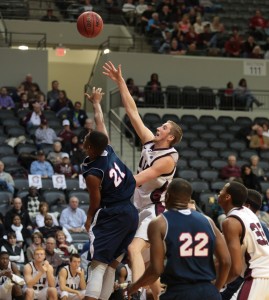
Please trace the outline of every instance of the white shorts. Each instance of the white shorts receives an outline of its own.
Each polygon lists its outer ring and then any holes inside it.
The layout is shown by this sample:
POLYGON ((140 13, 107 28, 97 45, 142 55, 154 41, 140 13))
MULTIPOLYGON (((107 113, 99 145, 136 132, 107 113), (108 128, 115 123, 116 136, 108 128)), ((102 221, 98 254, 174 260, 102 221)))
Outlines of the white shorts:
POLYGON ((269 300, 269 278, 253 278, 252 280, 248 280, 243 283, 239 291, 236 299, 242 300, 246 299, 253 300, 269 300))
POLYGON ((4 286, 0 285, 0 300, 12 300, 12 287, 9 289, 4 288, 4 286))
MULTIPOLYGON (((62 298, 66 296, 68 300, 80 300, 80 299, 76 294, 67 292, 68 291, 64 291, 60 293, 60 298, 62 298)), ((79 291, 81 296, 82 294, 85 297, 86 290, 83 290, 79 291)))
POLYGON ((49 297, 47 297, 48 287, 45 287, 41 290, 34 290, 34 299, 37 300, 45 300, 49 297))
POLYGON ((135 237, 140 238, 146 241, 148 241, 148 237, 147 232, 148 226, 152 219, 156 218, 155 205, 152 205, 142 210, 141 211, 139 214, 139 221, 138 228, 136 232, 135 237))

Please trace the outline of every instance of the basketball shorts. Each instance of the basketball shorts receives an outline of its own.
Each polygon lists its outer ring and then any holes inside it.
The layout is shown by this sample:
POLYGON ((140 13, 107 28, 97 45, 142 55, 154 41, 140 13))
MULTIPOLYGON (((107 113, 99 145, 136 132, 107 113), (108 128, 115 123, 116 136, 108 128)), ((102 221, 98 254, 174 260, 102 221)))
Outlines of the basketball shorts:
POLYGON ((245 280, 241 287, 241 288, 238 293, 238 295, 236 299, 241 300, 249 299, 252 300, 269 300, 269 278, 250 278, 246 280, 245 280))
POLYGON ((0 300, 12 300, 12 287, 8 289, 6 288, 2 285, 0 285, 0 300))
MULTIPOLYGON (((68 291, 62 291, 60 294, 60 298, 67 297, 67 300, 79 300, 82 298, 79 298, 76 294, 67 292, 68 291)), ((86 290, 81 290, 80 293, 82 295, 85 297, 86 290)))
POLYGON ((89 232, 90 244, 90 249, 91 259, 99 261, 103 263, 109 264, 122 254, 127 252, 128 245, 130 244, 133 239, 138 226, 138 212, 132 203, 128 202, 123 204, 99 209, 96 213, 89 232))

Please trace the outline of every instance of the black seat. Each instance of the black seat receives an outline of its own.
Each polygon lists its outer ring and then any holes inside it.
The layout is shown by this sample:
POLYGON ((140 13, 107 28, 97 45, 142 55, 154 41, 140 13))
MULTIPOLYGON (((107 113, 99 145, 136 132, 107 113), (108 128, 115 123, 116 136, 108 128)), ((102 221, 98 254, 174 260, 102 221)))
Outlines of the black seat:
POLYGON ((217 138, 217 133, 213 132, 199 132, 199 137, 204 140, 208 141, 213 140, 217 138))
POLYGON ((2 122, 3 126, 7 128, 5 129, 12 127, 16 127, 20 125, 20 121, 19 118, 15 117, 11 118, 3 119, 2 122))
POLYGON ((242 167, 244 165, 249 164, 249 160, 247 159, 245 159, 237 158, 236 163, 239 167, 242 167))
POLYGON ((52 179, 50 178, 43 178, 42 181, 42 189, 43 191, 50 190, 54 189, 52 179))
POLYGON ((212 109, 215 107, 216 103, 216 97, 213 91, 210 87, 200 87, 199 90, 199 107, 202 109, 212 109))
POLYGON ((179 169, 177 172, 177 177, 184 178, 182 179, 189 180, 196 179, 198 178, 198 174, 197 170, 191 169, 179 169))
POLYGON ((209 131, 218 132, 225 132, 226 130, 226 126, 224 124, 220 124, 216 123, 217 124, 212 124, 208 126, 209 131))
POLYGON ((68 188, 65 188, 69 191, 75 190, 79 190, 80 189, 79 184, 79 180, 76 178, 66 178, 66 187, 68 188))
POLYGON ((188 159, 180 157, 178 161, 177 162, 177 169, 183 169, 188 168, 188 159))
POLYGON ((260 158, 263 159, 269 160, 269 150, 264 150, 260 151, 260 158))
POLYGON ((266 162, 266 160, 263 160, 262 156, 261 159, 259 162, 258 166, 262 168, 264 170, 268 170, 269 168, 269 163, 268 158, 266 162))
POLYGON ((222 169, 223 167, 227 165, 227 159, 216 158, 209 161, 211 162, 209 163, 210 167, 218 170, 222 169))
POLYGON ((199 171, 199 176, 200 178, 210 182, 210 181, 215 180, 217 179, 219 175, 219 171, 214 169, 203 169, 199 171))
POLYGON ((146 113, 143 117, 143 121, 148 127, 152 127, 154 123, 160 123, 161 125, 162 121, 162 120, 159 114, 155 113, 146 113))
POLYGON ((37 149, 35 145, 33 144, 20 144, 16 147, 16 151, 18 154, 25 153, 31 153, 36 151, 37 149))
POLYGON ((13 198, 13 194, 7 191, 0 191, 0 204, 2 204, 6 203, 10 205, 13 198))
POLYGON ((154 92, 150 89, 152 88, 145 87, 144 92, 144 101, 145 99, 144 106, 147 107, 151 107, 164 108, 164 96, 161 90, 160 92, 159 90, 154 92))
POLYGON ((198 132, 191 130, 187 130, 189 131, 183 132, 183 139, 186 139, 190 141, 193 139, 198 138, 198 132))
POLYGON ((238 124, 234 124, 232 125, 228 125, 227 130, 228 132, 233 133, 237 133, 242 127, 242 126, 238 124))
POLYGON ((202 115, 201 117, 200 115, 199 122, 199 123, 203 123, 207 125, 211 124, 215 124, 216 122, 216 120, 214 116, 208 115, 202 115))
POLYGON ((0 145, 0 156, 6 155, 10 155, 14 154, 14 150, 11 146, 7 145, 3 144, 5 145, 0 145))
POLYGON ((220 141, 222 140, 216 139, 218 140, 213 140, 209 142, 210 149, 211 148, 219 150, 223 150, 227 149, 228 145, 228 143, 224 140, 220 141))
POLYGON ((64 192, 59 190, 55 190, 51 191, 47 190, 42 193, 42 196, 45 202, 47 202, 49 206, 50 207, 59 203, 66 203, 66 199, 65 194, 64 192))
POLYGON ((224 186, 227 182, 223 180, 219 179, 215 179, 217 180, 212 180, 210 183, 211 190, 218 193, 224 186))
POLYGON ((6 168, 7 167, 14 166, 18 164, 18 159, 17 155, 13 154, 8 154, 10 155, 1 156, 1 160, 4 164, 6 168))
POLYGON ((269 119, 265 117, 256 117, 253 121, 253 123, 263 124, 264 123, 269 123, 269 119))
POLYGON ((6 129, 7 135, 10 137, 17 137, 25 135, 25 128, 21 126, 15 126, 7 128, 6 129))
POLYGON ((217 120, 217 123, 226 125, 230 125, 234 124, 234 119, 232 117, 228 116, 219 116, 217 120))
POLYGON ((218 158, 219 154, 218 155, 218 150, 216 149, 203 149, 199 150, 200 157, 208 159, 214 158, 218 158))
POLYGON ((230 148, 235 149, 239 151, 241 151, 245 150, 247 146, 245 141, 239 140, 233 140, 232 142, 231 140, 229 144, 230 148))
POLYGON ((258 152, 256 150, 252 149, 245 149, 245 150, 238 152, 240 153, 240 157, 249 160, 252 155, 258 155, 258 152))
POLYGON ((269 190, 269 182, 267 181, 262 181, 261 183, 260 181, 261 189, 262 189, 262 193, 265 193, 268 188, 269 190))
POLYGON ((190 147, 197 149, 207 148, 208 146, 208 142, 206 140, 200 139, 194 139, 189 142, 190 147))
POLYGON ((166 91, 166 102, 167 108, 176 108, 180 107, 180 92, 181 92, 179 87, 170 85, 171 86, 167 86, 166 91))
POLYGON ((239 156, 238 151, 234 149, 223 149, 225 150, 220 150, 219 152, 219 156, 222 158, 226 158, 227 160, 228 156, 233 155, 235 155, 237 157, 239 156))
POLYGON ((162 123, 164 123, 168 121, 169 120, 174 122, 179 125, 180 124, 180 120, 178 116, 175 114, 164 114, 162 117, 162 123))
POLYGON ((179 152, 180 157, 187 158, 187 159, 191 159, 199 157, 197 149, 189 148, 185 149, 180 150, 180 154, 179 152))
POLYGON ((184 107, 185 108, 197 108, 199 105, 199 94, 196 88, 192 86, 184 86, 182 89, 182 98, 180 101, 180 106, 184 107))
POLYGON ((222 110, 233 110, 234 108, 234 97, 231 95, 225 95, 225 89, 219 89, 217 95, 219 99, 219 109, 222 110))
POLYGON ((191 125, 191 129, 194 131, 201 132, 203 132, 207 130, 207 126, 204 124, 200 123, 196 123, 196 124, 191 125))
POLYGON ((231 141, 235 140, 235 134, 231 132, 219 132, 218 135, 218 137, 220 140, 231 141))
POLYGON ((197 116, 193 115, 182 115, 181 118, 181 123, 191 125, 198 122, 198 120, 197 116))
POLYGON ((23 190, 27 190, 28 192, 29 184, 28 179, 24 178, 14 178, 14 180, 15 188, 20 191, 23 190))
POLYGON ((205 181, 197 179, 193 179, 195 180, 190 181, 191 187, 192 185, 193 192, 200 193, 207 191, 209 191, 209 184, 205 181))
POLYGON ((254 122, 250 119, 252 118, 240 116, 235 119, 235 123, 241 126, 241 127, 244 126, 252 126, 250 125, 254 122))
POLYGON ((207 160, 203 158, 204 159, 200 158, 196 158, 198 159, 190 159, 189 162, 189 166, 194 169, 198 170, 203 169, 205 169, 209 167, 209 164, 207 160))

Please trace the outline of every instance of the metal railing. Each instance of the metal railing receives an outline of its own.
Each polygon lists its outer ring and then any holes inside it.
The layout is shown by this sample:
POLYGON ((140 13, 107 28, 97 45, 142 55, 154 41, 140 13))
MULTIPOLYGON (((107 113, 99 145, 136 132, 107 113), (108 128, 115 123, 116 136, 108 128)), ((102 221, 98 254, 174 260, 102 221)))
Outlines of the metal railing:
POLYGON ((11 47, 15 45, 19 45, 27 43, 28 46, 32 46, 36 48, 37 49, 46 49, 47 43, 47 38, 46 33, 31 33, 23 32, 25 33, 17 32, 0 31, 0 34, 4 34, 5 36, 5 40, 8 47, 11 47), (13 41, 15 40, 16 42, 13 41))

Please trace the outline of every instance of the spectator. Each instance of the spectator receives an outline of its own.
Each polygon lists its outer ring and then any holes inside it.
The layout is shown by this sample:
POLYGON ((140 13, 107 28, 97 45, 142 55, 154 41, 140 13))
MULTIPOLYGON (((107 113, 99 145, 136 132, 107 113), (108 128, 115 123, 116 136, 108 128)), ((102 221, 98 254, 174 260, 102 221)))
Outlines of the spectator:
POLYGON ((66 240, 66 236, 64 232, 60 230, 56 232, 55 240, 56 238, 56 246, 55 253, 56 251, 59 255, 67 258, 68 257, 72 254, 74 254, 78 252, 76 248, 73 244, 68 243, 66 240))
POLYGON ((204 29, 202 33, 200 33, 198 37, 197 48, 201 50, 204 50, 208 48, 209 47, 212 36, 212 34, 210 30, 210 24, 206 24, 205 26, 204 24, 204 29))
POLYGON ((3 162, 0 159, 0 190, 8 191, 9 192, 13 194, 14 194, 14 186, 15 184, 13 179, 11 175, 8 173, 4 171, 5 166, 3 162))
POLYGON ((262 125, 263 129, 263 135, 269 137, 269 123, 268 122, 264 122, 262 125))
POLYGON ((92 119, 91 118, 87 118, 85 121, 84 127, 81 131, 78 136, 78 141, 83 143, 86 135, 94 130, 94 123, 92 119))
POLYGON ((256 44, 253 36, 251 35, 249 35, 246 41, 243 42, 241 46, 242 48, 242 54, 244 58, 250 58, 251 54, 252 54, 253 50, 257 44, 256 44))
POLYGON ((200 34, 204 32, 204 26, 202 22, 202 19, 200 15, 199 14, 196 18, 196 22, 193 25, 195 33, 199 35, 200 34))
POLYGON ((171 41, 168 53, 172 55, 182 55, 186 54, 185 46, 184 48, 182 45, 182 43, 178 42, 179 41, 175 38, 174 37, 171 41))
POLYGON ((59 97, 56 101, 53 107, 53 110, 56 112, 56 116, 61 118, 62 119, 66 119, 68 115, 69 111, 74 109, 74 107, 71 100, 67 98, 66 92, 64 90, 60 90, 59 93, 59 97))
POLYGON ((53 110, 54 105, 59 97, 60 90, 59 89, 59 82, 57 80, 53 80, 51 83, 51 90, 47 92, 47 99, 49 107, 53 110))
POLYGON ((27 249, 26 251, 26 255, 28 262, 32 261, 34 258, 34 253, 35 249, 40 248, 40 247, 44 249, 45 249, 45 245, 42 233, 40 232, 34 232, 33 234, 32 232, 31 239, 32 243, 30 245, 27 249))
POLYGON ((31 74, 27 74, 25 77, 25 80, 20 84, 24 86, 24 90, 28 92, 28 90, 29 92, 33 83, 33 78, 31 74))
POLYGON ((234 92, 234 90, 233 83, 230 81, 229 81, 226 86, 226 88, 224 92, 224 95, 227 97, 232 97, 234 92))
MULTIPOLYGON (((5 227, 4 217, 2 213, 0 211, 0 237, 3 237, 6 236, 6 232, 5 227)), ((1 241, 1 238, 0 239, 1 241)))
POLYGON ((146 33, 147 37, 152 38, 155 32, 160 30, 160 26, 159 15, 157 12, 154 12, 149 20, 147 25, 146 28, 146 33))
POLYGON ((39 92, 36 97, 36 99, 40 105, 41 109, 41 111, 48 110, 49 108, 47 104, 47 101, 44 94, 41 92, 39 92))
POLYGON ((21 218, 21 222, 24 228, 26 228, 30 231, 33 229, 31 220, 29 216, 28 211, 23 207, 21 198, 17 197, 13 199, 13 207, 6 213, 5 218, 5 222, 6 230, 9 231, 11 230, 12 220, 13 215, 19 215, 21 218))
POLYGON ((22 93, 20 96, 19 102, 18 111, 27 110, 31 109, 30 108, 30 104, 29 100, 28 95, 27 93, 22 93))
POLYGON ((23 207, 27 210, 30 217, 32 223, 35 223, 36 217, 37 216, 39 212, 39 208, 41 200, 41 198, 36 187, 32 186, 28 188, 28 194, 22 198, 23 207))
POLYGON ((237 41, 233 35, 230 35, 230 36, 229 40, 226 41, 224 47, 225 51, 225 55, 228 57, 240 57, 241 51, 241 45, 239 41, 237 41))
POLYGON ((223 25, 220 21, 220 17, 218 16, 214 16, 211 23, 210 24, 210 31, 213 33, 220 32, 222 29, 223 25))
POLYGON ((137 102, 143 102, 143 98, 140 96, 142 96, 137 85, 135 85, 134 80, 133 78, 129 78, 127 79, 126 80, 126 84, 131 95, 137 104, 137 102))
POLYGON ((86 221, 86 213, 80 208, 79 207, 79 199, 74 196, 69 199, 69 206, 62 211, 60 218, 60 225, 67 229, 70 232, 81 232, 85 231, 85 229, 84 225, 86 221))
POLYGON ((260 179, 258 180, 265 181, 267 180, 267 176, 266 178, 264 171, 259 165, 259 161, 260 159, 258 155, 252 155, 250 158, 251 165, 251 169, 253 173, 254 174, 260 179))
POLYGON ((264 30, 267 26, 267 22, 263 16, 262 15, 260 10, 256 10, 255 15, 250 19, 249 23, 249 27, 255 37, 259 40, 263 40, 265 36, 265 34, 264 30))
POLYGON ((263 211, 267 213, 269 213, 269 188, 268 188, 265 193, 264 197, 263 198, 261 209, 261 211, 263 211))
POLYGON ((243 181, 243 183, 248 189, 252 189, 261 192, 261 188, 259 180, 257 176, 252 172, 251 167, 249 164, 244 164, 241 168, 241 177, 243 181))
POLYGON ((38 95, 41 93, 42 93, 38 84, 36 83, 32 83, 29 90, 28 91, 28 96, 30 103, 32 103, 36 100, 37 100, 38 95))
POLYGON ((257 100, 248 88, 246 79, 242 78, 239 82, 237 88, 236 88, 234 93, 237 101, 242 105, 245 105, 246 109, 249 110, 252 108, 254 102, 258 107, 259 107, 263 105, 264 104, 257 100))
POLYGON ((53 268, 54 272, 54 276, 57 275, 58 271, 59 271, 60 267, 66 265, 68 262, 68 260, 61 258, 59 254, 55 252, 56 246, 56 242, 55 238, 51 237, 50 237, 46 239, 46 248, 45 246, 46 259, 50 264, 53 268))
POLYGON ((62 161, 61 163, 56 165, 55 168, 55 173, 60 174, 66 175, 64 176, 67 178, 76 178, 78 175, 76 171, 70 162, 69 156, 68 153, 63 153, 62 156, 62 161))
POLYGON ((9 254, 6 252, 2 252, 1 250, 0 257, 0 294, 1 300, 4 299, 13 299, 20 300, 24 299, 21 285, 18 284, 13 281, 12 280, 12 284, 8 285, 10 287, 6 287, 9 282, 11 283, 12 277, 13 274, 19 276, 21 276, 21 274, 15 263, 10 261, 9 254))
POLYGON ((260 46, 258 45, 256 45, 253 49, 251 55, 250 53, 250 58, 257 59, 262 59, 264 56, 263 52, 260 46))
POLYGON ((196 44, 198 40, 198 36, 194 30, 194 27, 192 26, 190 26, 189 30, 186 34, 185 36, 185 40, 188 45, 194 43, 196 44))
POLYGON ((82 13, 88 11, 93 11, 93 5, 91 4, 91 0, 84 0, 83 2, 85 3, 83 4, 79 7, 79 12, 82 13))
POLYGON ((39 150, 37 153, 37 160, 36 160, 31 163, 30 170, 30 174, 37 175, 41 175, 41 178, 51 178, 54 173, 54 171, 52 165, 47 161, 46 160, 45 154, 43 150, 39 150))
POLYGON ((47 214, 51 215, 53 223, 51 223, 55 226, 59 226, 58 220, 57 219, 53 213, 49 213, 49 207, 48 203, 44 202, 40 202, 39 208, 39 212, 36 217, 36 224, 38 228, 41 227, 45 226, 44 219, 47 214))
POLYGON ((21 270, 23 269, 25 261, 25 258, 24 253, 22 248, 16 245, 17 239, 16 241, 16 236, 15 232, 9 232, 7 235, 7 239, 3 244, 1 247, 1 251, 4 251, 8 253, 10 261, 16 263, 16 264, 20 271, 21 270))
POLYGON ((183 33, 184 34, 186 34, 189 30, 191 26, 190 19, 189 21, 189 16, 188 14, 185 14, 182 16, 182 20, 178 23, 178 27, 179 31, 183 33))
POLYGON ((35 133, 35 141, 37 145, 38 149, 42 149, 43 146, 48 145, 52 145, 58 138, 54 130, 55 129, 50 128, 46 119, 42 119, 40 125, 36 130, 35 133))
POLYGON ((0 92, 0 109, 5 109, 9 110, 15 108, 15 105, 12 98, 8 94, 7 88, 5 87, 1 87, 0 92))
POLYGON ((123 14, 127 21, 129 25, 136 25, 134 24, 135 18, 136 7, 133 3, 133 0, 125 0, 127 1, 123 4, 122 9, 123 14))
POLYGON ((30 237, 30 233, 22 224, 20 215, 17 214, 12 216, 12 222, 11 229, 16 235, 16 241, 18 246, 22 248, 25 246, 23 245, 27 245, 28 241, 26 240, 30 237))
POLYGON ((51 162, 52 163, 54 167, 62 161, 62 155, 66 152, 62 152, 62 146, 61 142, 57 141, 53 143, 53 149, 54 151, 49 152, 48 157, 47 155, 47 160, 51 162))
POLYGON ((154 11, 154 4, 150 2, 147 5, 147 9, 143 12, 141 16, 141 20, 140 24, 141 28, 140 32, 141 34, 145 34, 146 32, 146 28, 150 19, 151 19, 152 15, 154 11))
POLYGON ((61 140, 63 147, 64 151, 69 153, 71 149, 71 143, 72 139, 75 135, 73 131, 71 130, 70 125, 70 121, 66 119, 62 122, 63 129, 59 132, 58 136, 59 140, 61 140))
MULTIPOLYGON (((80 173, 81 172, 81 168, 80 167, 86 157, 85 150, 84 152, 83 145, 83 141, 78 141, 77 145, 76 147, 72 147, 72 149, 70 153, 70 157, 71 163, 76 173, 80 173)), ((73 139, 76 138, 75 136, 73 139)))
POLYGON ((28 132, 31 128, 40 126, 41 122, 42 122, 45 120, 45 116, 42 111, 41 108, 41 107, 37 100, 36 100, 32 103, 33 111, 28 112, 26 116, 22 118, 22 125, 23 125, 27 128, 28 132))
POLYGON ((173 20, 173 16, 169 7, 169 5, 163 5, 159 13, 159 18, 160 22, 165 22, 167 25, 172 24, 173 20))
POLYGON ((232 179, 237 178, 241 177, 241 171, 240 167, 236 165, 236 156, 232 155, 229 155, 228 158, 228 164, 221 169, 220 172, 220 176, 222 179, 229 180, 234 180, 232 179))
POLYGON ((135 12, 136 14, 136 27, 138 24, 141 25, 141 17, 144 12, 148 9, 148 5, 145 2, 145 0, 139 0, 137 5, 136 6, 135 12))
POLYGON ((47 10, 46 16, 45 14, 41 19, 41 21, 57 22, 59 22, 59 18, 54 15, 53 13, 53 9, 50 8, 48 9, 47 10))
POLYGON ((73 128, 77 128, 84 127, 86 119, 87 119, 87 115, 84 109, 81 109, 81 102, 77 101, 76 101, 74 105, 74 109, 70 111, 69 117, 71 121, 71 124, 73 128))
POLYGON ((263 129, 261 126, 257 126, 256 129, 256 134, 250 136, 250 141, 249 146, 251 149, 264 150, 269 148, 269 137, 263 135, 263 129))
POLYGON ((53 225, 53 219, 51 215, 52 214, 46 214, 44 218, 44 223, 46 224, 42 227, 40 227, 35 231, 39 231, 44 235, 42 236, 46 239, 50 237, 56 238, 56 232, 59 230, 63 230, 66 235, 67 239, 68 242, 72 242, 72 238, 68 231, 69 230, 67 230, 61 226, 59 226, 53 225))

